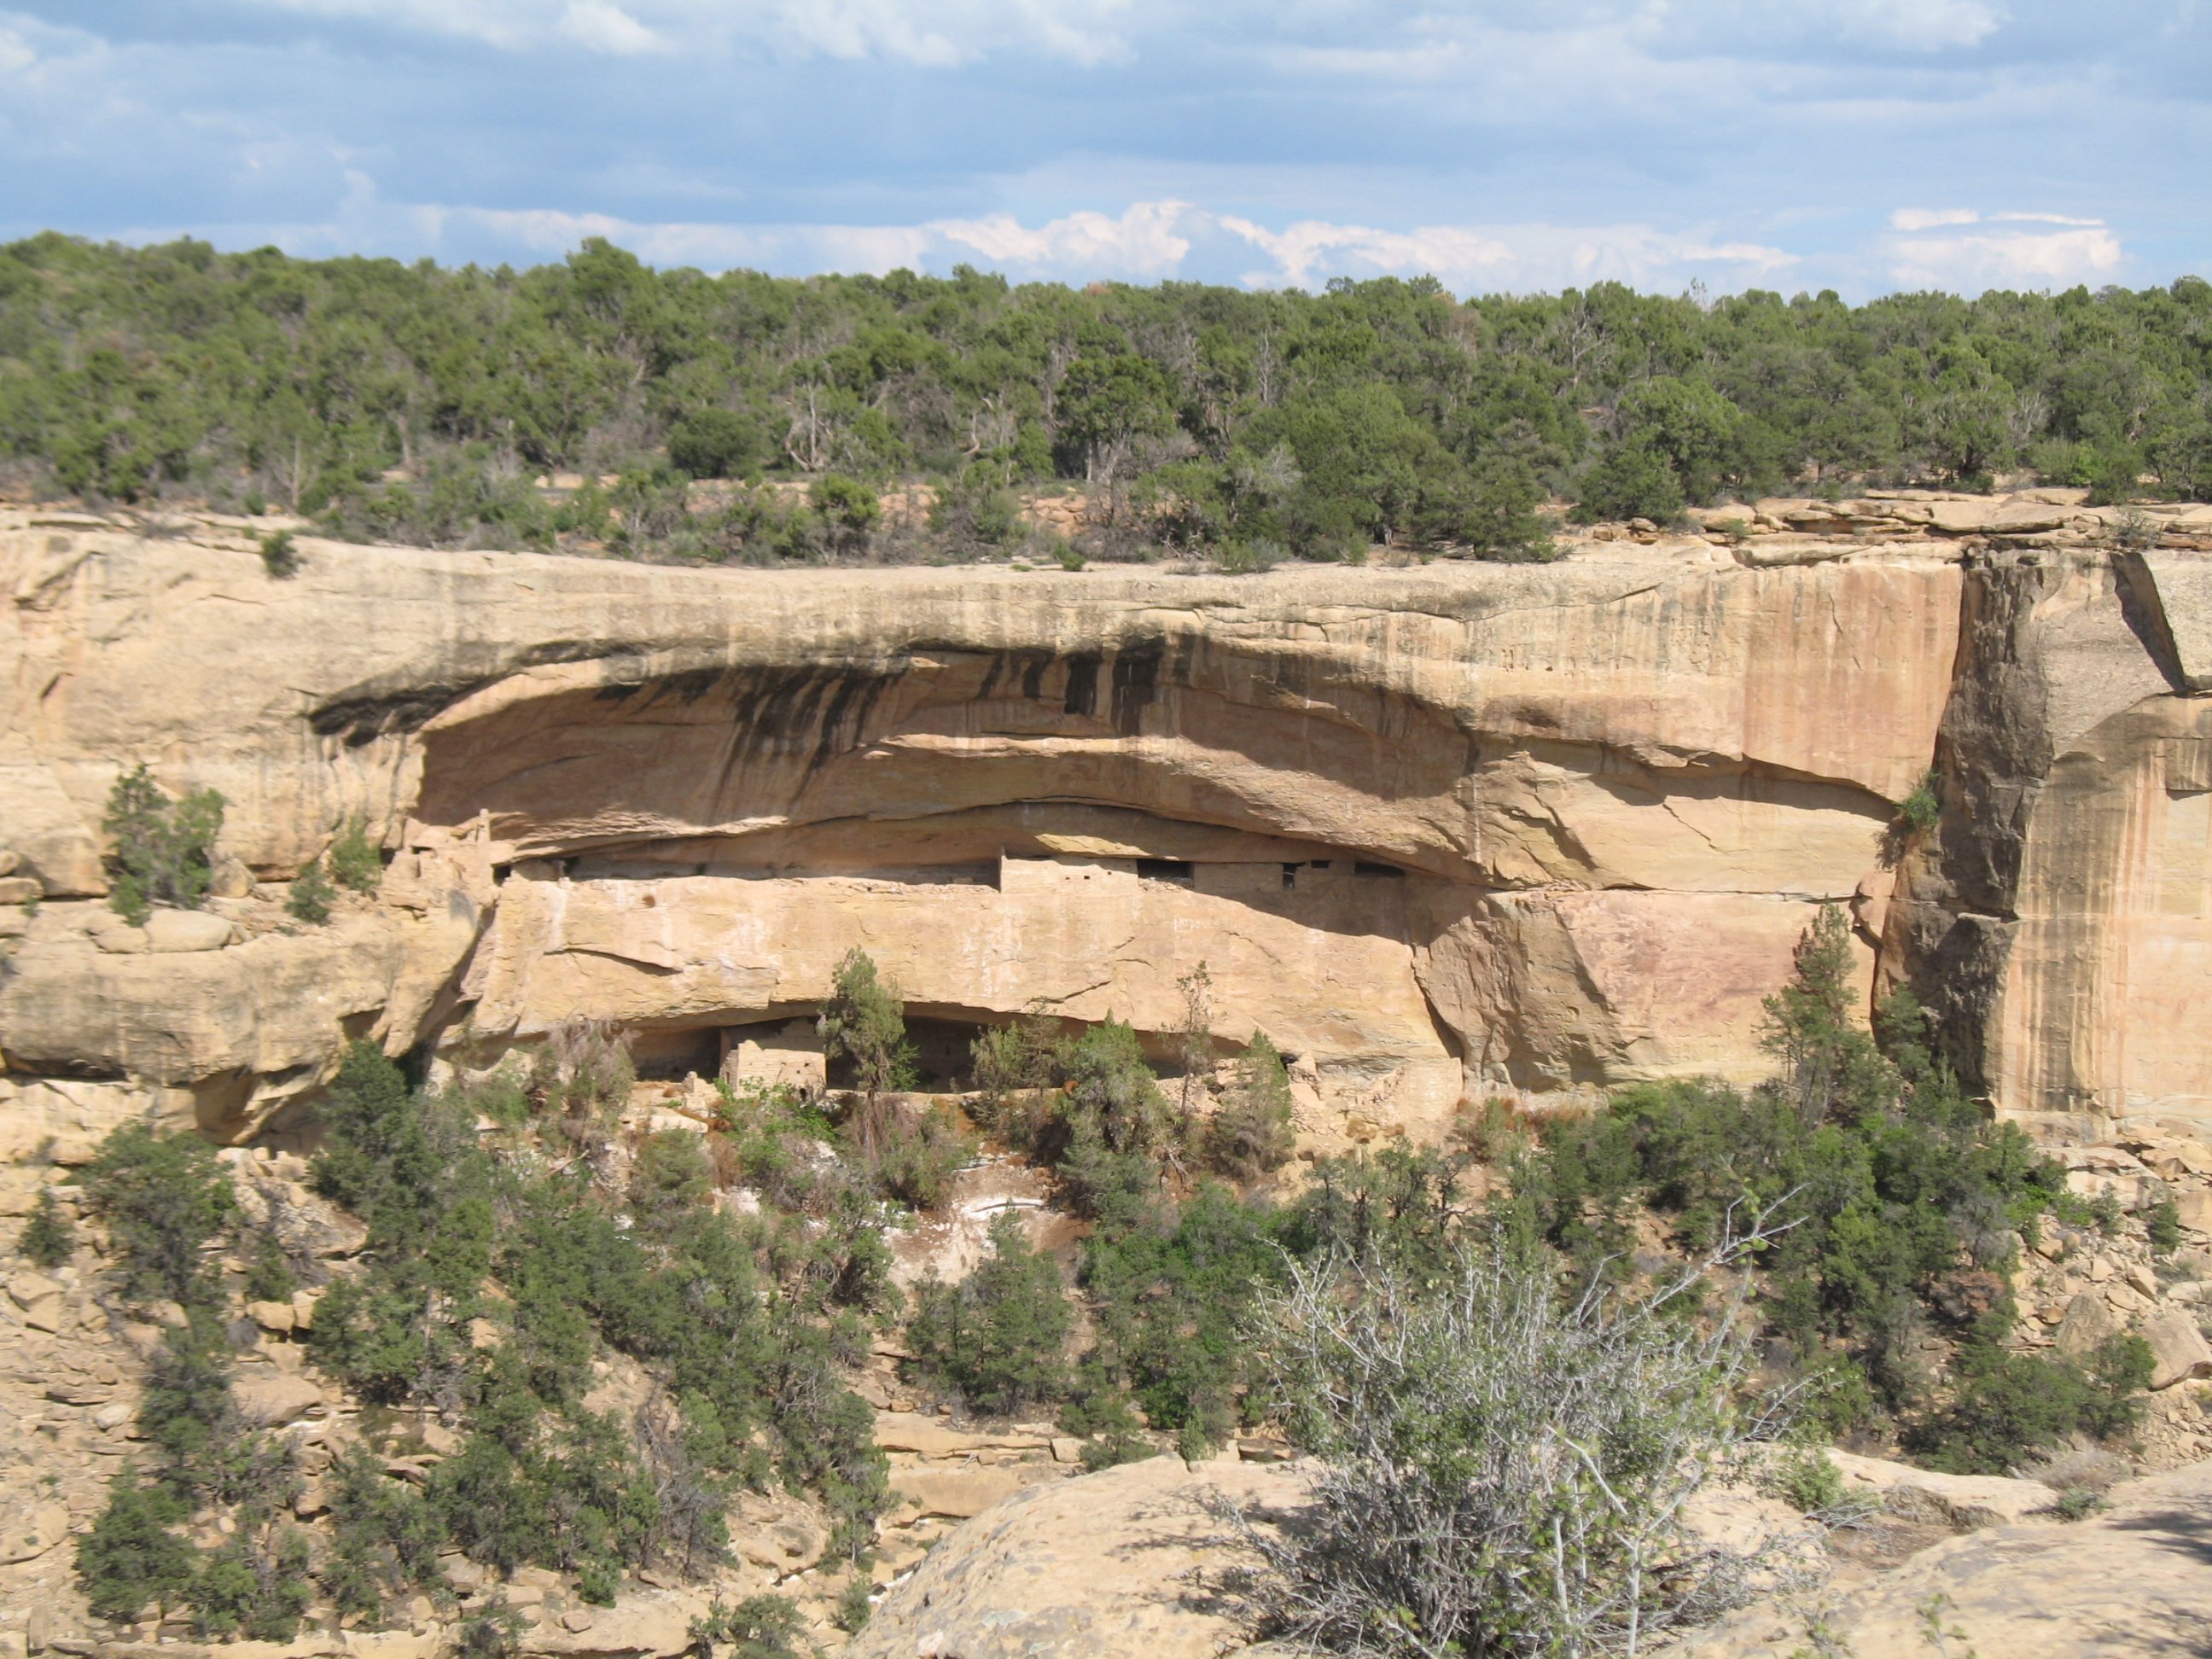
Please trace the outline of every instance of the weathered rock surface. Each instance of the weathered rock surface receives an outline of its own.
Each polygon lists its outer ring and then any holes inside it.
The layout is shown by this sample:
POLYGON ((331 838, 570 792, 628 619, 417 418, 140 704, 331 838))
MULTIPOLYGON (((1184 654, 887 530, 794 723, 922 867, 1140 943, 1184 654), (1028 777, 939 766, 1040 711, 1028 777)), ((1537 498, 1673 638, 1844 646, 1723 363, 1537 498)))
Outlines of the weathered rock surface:
POLYGON ((1151 569, 707 572, 569 559, 304 544, 301 574, 280 582, 234 532, 167 540, 0 514, 0 841, 49 900, 1 933, 0 1036, 11 1072, 185 1090, 204 1127, 240 1137, 319 1082, 353 1035, 480 1064, 573 1017, 615 1018, 648 1035, 659 1061, 705 1075, 817 1004, 843 950, 865 944, 925 1018, 975 1024, 1040 1005, 1081 1019, 1126 1017, 1162 1045, 1180 1016, 1176 975, 1206 960, 1223 1039, 1266 1028, 1311 1074, 1302 1127, 1326 1141, 1361 1124, 1428 1133, 1466 1093, 1556 1096, 1638 1079, 1762 1072, 1756 1026, 1816 901, 1857 898, 1868 980, 1911 977, 1939 1008, 1953 1057, 2009 1110, 2079 1120, 2212 1116, 2212 1041, 2189 995, 2212 963, 2207 908, 2203 580, 2187 515, 2161 517, 2161 545, 2124 558, 2087 545, 2107 526, 2094 510, 2037 498, 1758 503, 1749 534, 1590 539, 1555 566, 1290 570, 1239 579, 1151 569), (132 930, 99 913, 100 808, 116 773, 143 758, 167 786, 222 790, 227 900, 132 930), (357 817, 392 855, 380 893, 319 929, 269 924, 243 878, 287 879, 357 817), (1941 752, 1945 816, 1887 889, 1893 811, 1941 752))
POLYGON ((2013 1522, 2053 1509, 2061 1494, 2039 1481, 2000 1476, 1945 1474, 1894 1462, 1832 1449, 1826 1455, 1844 1477, 1846 1495, 1863 1494, 1886 1502, 1899 1492, 1910 1492, 1942 1513, 1952 1524, 1968 1528, 2013 1522))
POLYGON ((2172 653, 2167 635, 2209 626, 2201 554, 2164 555, 2156 573, 2140 562, 2031 553, 1979 557, 1967 566, 1958 678, 1943 720, 1941 830, 1911 849, 1887 915, 1883 974, 1908 979, 1941 1017, 1952 1057, 2006 1109, 2042 1119, 2065 1138, 2091 1138, 2097 1121, 2212 1120, 2212 1029, 2196 1013, 2197 993, 2212 963, 2212 708, 2172 653))
POLYGON ((2205 1540, 2212 1534, 2212 1465, 2200 1465, 2116 1486, 2108 1512, 2072 1524, 2033 1521, 1984 1530, 1936 1545, 1889 1573, 1839 1586, 1827 1596, 1749 1608, 1677 1649, 1688 1659, 1740 1659, 1806 1650, 1816 1626, 1832 1650, 1862 1659, 1917 1659, 1934 1652, 2066 1659, 2156 1659, 2201 1650, 2203 1631, 2212 1627, 2212 1571, 2207 1571, 2205 1540))
POLYGON ((1221 1591, 1218 1576, 1238 1559, 1224 1542, 1230 1528, 1210 1506, 1223 1500, 1258 1509, 1298 1501, 1296 1474, 1280 1466, 1210 1462, 1195 1473, 1177 1459, 1155 1459, 1035 1487, 1002 1503, 956 1532, 889 1592, 848 1652, 848 1659, 1021 1659, 1037 1654, 1146 1656, 1146 1659, 1211 1659, 1249 1639, 1221 1591))

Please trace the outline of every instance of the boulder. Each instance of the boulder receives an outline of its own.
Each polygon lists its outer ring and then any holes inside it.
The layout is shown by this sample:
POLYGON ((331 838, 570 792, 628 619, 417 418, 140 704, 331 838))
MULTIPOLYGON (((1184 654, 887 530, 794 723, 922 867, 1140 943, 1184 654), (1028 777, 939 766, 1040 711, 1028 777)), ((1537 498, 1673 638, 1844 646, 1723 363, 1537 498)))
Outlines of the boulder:
POLYGON ((2011 1523, 2055 1507, 2060 1494, 2040 1482, 2007 1477, 1944 1474, 1893 1462, 1832 1449, 1829 1459, 1844 1476, 1846 1492, 1864 1492, 1887 1504, 1905 1492, 1935 1506, 1954 1525, 1970 1528, 2011 1523))
POLYGON ((1193 1577, 1198 1570, 1229 1570, 1244 1560, 1214 1506, 1224 1501, 1271 1510, 1302 1501, 1299 1479, 1283 1466, 1211 1462, 1194 1474, 1176 1458, 1155 1459, 1032 1487, 956 1529, 908 1577, 890 1589, 845 1659, 917 1659, 917 1655, 962 1659, 1026 1659, 1037 1655, 1129 1655, 1148 1659, 1210 1659, 1249 1639, 1224 1600, 1193 1577))
POLYGON ((232 1391, 240 1413, 248 1421, 272 1428, 295 1420, 325 1403, 322 1391, 316 1384, 297 1373, 271 1372, 248 1367, 234 1381, 232 1391))
POLYGON ((2123 1325, 2102 1296, 2092 1291, 2079 1291, 2069 1303, 2053 1338, 2061 1352, 2076 1358, 2085 1358, 2110 1339, 2123 1333, 2123 1325))
POLYGON ((2152 1390, 2163 1390, 2187 1380, 2212 1376, 2212 1345, 2209 1345, 2194 1316, 2185 1308, 2174 1307, 2154 1315, 2144 1322, 2140 1333, 2151 1348, 2153 1357, 2152 1390))
POLYGON ((233 924, 223 917, 205 911, 160 908, 154 910, 144 925, 148 951, 155 953, 186 953, 218 950, 232 943, 236 933, 233 924))
POLYGON ((70 1519, 68 1510, 59 1504, 44 1504, 24 1513, 20 1512, 0 1523, 0 1566, 31 1560, 46 1554, 68 1537, 70 1519))
POLYGON ((2212 1235, 2212 1188, 2201 1188, 2179 1194, 2175 1200, 2180 1224, 2192 1231, 2212 1235))
POLYGON ((1021 1489, 1021 1476, 1004 1468, 975 1467, 921 1468, 892 1469, 890 1478, 892 1492, 916 1507, 921 1514, 964 1519, 979 1514, 1021 1489))
POLYGON ((1051 1437, 1018 1431, 985 1430, 965 1431, 953 1429, 942 1419, 917 1413, 879 1412, 875 1419, 875 1437, 878 1445, 889 1452, 906 1452, 933 1459, 969 1455, 981 1449, 1046 1450, 1051 1437))
POLYGON ((193 1122, 193 1099, 188 1092, 137 1084, 64 1078, 0 1077, 0 1162, 17 1163, 45 1158, 72 1166, 88 1162, 100 1139, 125 1122, 151 1118, 170 1129, 193 1122))
POLYGON ((556 1656, 561 1659, 666 1659, 698 1650, 689 1634, 691 1622, 708 1611, 708 1596, 695 1591, 625 1586, 611 1607, 592 1609, 588 1618, 577 1620, 573 1613, 544 1620, 524 1633, 518 1644, 520 1654, 556 1656))

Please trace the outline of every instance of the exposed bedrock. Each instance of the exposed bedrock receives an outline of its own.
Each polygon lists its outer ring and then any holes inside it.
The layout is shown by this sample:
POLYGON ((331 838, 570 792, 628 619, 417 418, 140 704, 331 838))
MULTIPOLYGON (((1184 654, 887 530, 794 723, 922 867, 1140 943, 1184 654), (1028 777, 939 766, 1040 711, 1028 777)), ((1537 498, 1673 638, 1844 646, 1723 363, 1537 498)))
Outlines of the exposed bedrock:
POLYGON ((1944 812, 1939 834, 1907 858, 1890 912, 1884 971, 1906 975, 1942 1017, 1949 1048, 1967 1077, 2008 1109, 2044 1121, 2055 1133, 2088 1133, 2130 1116, 2212 1122, 2212 1030, 2202 1015, 2212 976, 2212 865, 2207 862, 2212 805, 2212 700, 2197 691, 2212 679, 2203 641, 2212 617, 2211 561, 2167 555, 2117 559, 2027 555, 1976 561, 1966 573, 1959 679, 1942 733, 1944 812))
POLYGON ((49 903, 0 969, 0 1042, 15 1071, 197 1091, 203 1120, 244 1133, 324 1073, 349 1031, 475 1063, 576 1016, 620 1019, 668 1054, 714 1054, 732 1029, 812 1012, 846 948, 867 947, 926 1018, 981 1024, 1040 1006, 1073 1018, 1124 1018, 1159 1039, 1182 1018, 1176 976, 1204 960, 1223 1038, 1264 1029, 1301 1060, 1303 1115, 1321 1136, 1356 1121, 1430 1131, 1468 1093, 1556 1096, 1646 1077, 1759 1074, 1758 1018, 1817 901, 1849 898, 1885 975, 1922 981, 1961 1060, 2013 1110, 2212 1109, 2179 974, 2203 971, 2203 793, 2202 618, 2166 600, 2198 574, 2080 553, 1960 564, 1954 551, 1838 549, 1825 561, 1751 569, 1705 542, 1601 544, 1553 567, 1301 570, 1231 579, 1150 569, 702 572, 566 559, 304 544, 304 569, 276 581, 245 540, 159 538, 0 518, 0 570, 15 596, 0 635, 0 841, 56 900, 102 892, 100 808, 118 769, 145 759, 168 787, 214 786, 230 801, 222 849, 267 882, 284 880, 359 817, 393 855, 380 895, 325 930, 272 922, 276 890, 234 900, 240 941, 189 956, 130 955, 82 903, 49 903), (1941 753, 1945 781, 1941 834, 1911 849, 1887 915, 1895 807, 1941 753), (2063 1023, 2088 1008, 2106 1024, 2094 1041, 2063 1023), (2087 1101, 2083 1070, 2128 1081, 2087 1101))

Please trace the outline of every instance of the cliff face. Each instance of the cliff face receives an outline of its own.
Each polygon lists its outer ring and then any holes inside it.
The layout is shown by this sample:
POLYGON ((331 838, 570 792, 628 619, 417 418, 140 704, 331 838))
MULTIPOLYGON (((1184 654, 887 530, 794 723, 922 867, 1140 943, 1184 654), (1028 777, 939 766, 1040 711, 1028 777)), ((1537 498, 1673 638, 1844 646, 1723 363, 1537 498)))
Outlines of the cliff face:
POLYGON ((2005 1109, 2071 1138, 2099 1133, 2103 1121, 2138 1117, 2212 1118, 2212 1036, 2200 1013, 2212 972, 2212 885, 2208 884, 2212 667, 2202 635, 2211 613, 2203 556, 2021 554, 1973 560, 1966 571, 1958 678, 1942 726, 1941 833, 1906 860, 1885 945, 1884 971, 1908 978, 1942 1016, 1948 1047, 1966 1073, 2005 1109))
POLYGON ((1080 1019, 1118 1015, 1163 1041, 1183 1017, 1176 977, 1205 961, 1220 1036, 1265 1030, 1297 1058, 1304 1127, 1319 1139, 1434 1129, 1467 1094, 1552 1096, 1645 1077, 1759 1075, 1758 1015, 1818 900, 1853 899, 1874 972, 1921 983, 1961 1061, 2013 1111, 2212 1113, 2212 1056, 2186 1008, 2205 966, 2205 658, 2193 558, 1832 544, 1753 566, 1703 539, 1595 544, 1553 567, 1311 570, 1231 578, 1143 569, 704 572, 501 554, 443 554, 305 542, 301 573, 277 581, 234 532, 167 539, 1 516, 0 838, 46 893, 0 972, 0 1039, 12 1071, 167 1097, 224 1133, 245 1133, 319 1078, 349 1034, 477 1065, 578 1015, 630 1024, 647 1064, 708 1070, 747 1028, 811 1012, 841 952, 861 944, 899 979, 913 1015, 962 1028, 1040 1006, 1080 1019), (143 758, 168 786, 224 793, 228 943, 132 939, 103 908, 99 816, 116 771, 143 758), (358 817, 393 854, 380 894, 321 930, 281 922, 273 889, 358 817), (1892 878, 1894 803, 1940 761, 1945 820, 1892 878))

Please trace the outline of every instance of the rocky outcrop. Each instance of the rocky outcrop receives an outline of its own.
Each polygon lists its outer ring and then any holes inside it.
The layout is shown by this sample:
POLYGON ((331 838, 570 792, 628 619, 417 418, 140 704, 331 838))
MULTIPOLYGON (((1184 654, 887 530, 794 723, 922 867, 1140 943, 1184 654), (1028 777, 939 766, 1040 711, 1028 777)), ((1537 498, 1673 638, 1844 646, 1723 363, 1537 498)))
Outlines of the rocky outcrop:
POLYGON ((1179 1459, 1158 1457, 1081 1478, 1030 1488, 963 1526, 887 1593, 867 1626, 847 1650, 847 1659, 1011 1659, 1039 1653, 1146 1655, 1154 1659, 1206 1659, 1246 1645, 1249 1636, 1221 1579, 1243 1562, 1224 1507, 1295 1508, 1304 1500, 1296 1474, 1284 1466, 1221 1462, 1188 1468, 1179 1459))
POLYGON ((2122 1484, 2109 1493, 2107 1511, 2069 1525, 2031 1519, 1941 1542, 1887 1574, 1838 1582, 1828 1593, 1776 1601, 1747 1610, 1679 1648, 1686 1659, 1743 1659, 1801 1650, 1849 1653, 1857 1659, 1916 1659, 1930 1653, 2038 1656, 2058 1659, 2160 1659, 2196 1649, 2212 1615, 2212 1574, 2204 1570, 2205 1538, 2212 1529, 2212 1465, 2202 1465, 2122 1484))
POLYGON ((1359 1122, 1424 1134, 1470 1094, 1556 1099, 1640 1078, 1759 1075, 1758 1020, 1817 901, 1854 899, 1867 981, 1911 977, 1941 1011, 1954 1056, 2010 1111, 2191 1120, 2207 1112, 2211 1050, 2185 1007, 2206 945, 2200 563, 2175 517, 2159 546, 2121 556, 2088 546, 2104 521, 2070 501, 1760 503, 1747 525, 1583 541, 1557 565, 1295 569, 1239 578, 1160 568, 694 571, 563 558, 302 544, 299 574, 276 580, 236 526, 149 538, 91 519, 1 514, 0 842, 47 904, 1 933, 0 1044, 16 1073, 185 1091, 208 1127, 243 1135, 323 1076, 350 1035, 479 1066, 577 1016, 628 1024, 649 1065, 700 1070, 819 1004, 836 957, 857 943, 892 969, 917 1017, 969 1027, 1030 1010, 1130 1019, 1164 1053, 1182 1012, 1175 979, 1203 959, 1222 1039, 1266 1029, 1300 1064, 1303 1127, 1323 1141, 1359 1122), (143 759, 166 785, 222 790, 232 932, 165 926, 163 950, 100 920, 100 814, 118 770, 143 759), (356 819, 391 858, 381 893, 324 930, 283 921, 281 884, 356 819), (1943 774, 1942 825, 1907 848, 1892 901, 1895 807, 1934 763, 1943 774))
POLYGON ((2033 554, 1976 559, 1967 567, 1959 677, 1942 725, 1941 831, 1907 858, 1889 914, 1885 969, 1908 979, 1942 1017, 1953 1059, 2003 1107, 2069 1139, 2094 1135, 2100 1121, 2212 1118, 2212 1036, 2195 1012, 2196 990, 2212 967, 2212 701, 2196 695, 2167 641, 2204 627, 2199 556, 2164 555, 2156 575, 2144 561, 2033 554))
MULTIPOLYGON (((2148 1656, 2177 1653, 2176 1632, 2197 1629, 2212 1610, 2212 1577, 2202 1570, 2203 1534, 2212 1522, 2212 1463, 2117 1486, 2103 1515, 2069 1524, 2052 1512, 2059 1494, 2029 1480, 1940 1475, 1874 1458, 1832 1452, 1850 1499, 1874 1504, 1876 1516, 1917 1517, 1904 1565, 1874 1571, 1856 1556, 1857 1526, 1824 1546, 1820 1531, 1778 1501, 1736 1490, 1701 1492, 1689 1514, 1695 1534, 1791 1569, 1766 1575, 1767 1598, 1667 1650, 1708 1659, 1794 1652, 1824 1631, 1833 1650, 1870 1659, 1931 1652, 2148 1656), (1941 1613, 1947 1647, 1927 1641, 1930 1606, 1941 1613)), ((885 1595, 848 1659, 986 1659, 1038 1653, 1194 1655, 1304 1651, 1292 1642, 1255 1643, 1248 1597, 1257 1562, 1225 1515, 1234 1504, 1262 1525, 1294 1526, 1305 1492, 1297 1467, 1154 1460, 1022 1492, 957 1529, 885 1595)))

